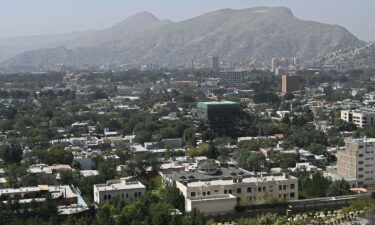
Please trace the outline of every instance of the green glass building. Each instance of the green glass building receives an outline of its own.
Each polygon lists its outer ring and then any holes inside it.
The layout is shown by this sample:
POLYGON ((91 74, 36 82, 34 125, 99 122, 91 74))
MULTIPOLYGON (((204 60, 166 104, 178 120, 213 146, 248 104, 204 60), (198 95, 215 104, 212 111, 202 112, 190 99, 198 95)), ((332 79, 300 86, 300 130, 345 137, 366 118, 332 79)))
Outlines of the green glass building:
POLYGON ((240 103, 227 101, 223 101, 221 102, 199 102, 197 105, 198 120, 203 121, 205 125, 209 128, 216 137, 228 136, 232 137, 236 134, 237 128, 236 126, 238 119, 240 111, 240 103))

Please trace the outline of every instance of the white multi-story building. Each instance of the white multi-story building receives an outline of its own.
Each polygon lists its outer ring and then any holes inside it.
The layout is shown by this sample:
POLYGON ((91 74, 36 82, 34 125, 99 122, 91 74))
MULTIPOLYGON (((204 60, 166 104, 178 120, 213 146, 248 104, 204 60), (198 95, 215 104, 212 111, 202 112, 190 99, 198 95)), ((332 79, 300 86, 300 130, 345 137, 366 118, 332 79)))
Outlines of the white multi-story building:
POLYGON ((366 138, 362 139, 345 139, 345 149, 337 151, 337 175, 347 178, 356 178, 358 187, 375 187, 375 138, 366 138))
POLYGON ((341 113, 341 119, 347 122, 353 122, 357 127, 361 127, 361 128, 375 125, 375 112, 371 111, 362 111, 358 110, 356 111, 346 110, 342 110, 341 113))
POLYGON ((106 182, 108 183, 102 184, 98 184, 94 185, 94 202, 98 204, 103 204, 107 202, 116 197, 122 199, 126 202, 130 202, 139 199, 143 195, 146 190, 146 188, 141 182, 137 181, 130 181, 124 178, 117 180, 110 180, 106 182))
POLYGON ((234 71, 220 71, 219 75, 220 77, 220 81, 224 84, 231 87, 239 86, 243 85, 245 80, 244 80, 246 72, 241 70, 235 71, 237 70, 232 70, 234 71))
POLYGON ((194 208, 199 209, 203 214, 210 215, 224 214, 233 211, 236 205, 249 205, 266 203, 277 199, 298 200, 298 179, 287 174, 271 175, 258 175, 242 169, 232 168, 218 168, 213 161, 205 161, 199 164, 198 170, 189 172, 183 171, 161 172, 162 177, 167 181, 172 182, 176 181, 176 185, 185 197, 185 210, 190 211, 194 208))

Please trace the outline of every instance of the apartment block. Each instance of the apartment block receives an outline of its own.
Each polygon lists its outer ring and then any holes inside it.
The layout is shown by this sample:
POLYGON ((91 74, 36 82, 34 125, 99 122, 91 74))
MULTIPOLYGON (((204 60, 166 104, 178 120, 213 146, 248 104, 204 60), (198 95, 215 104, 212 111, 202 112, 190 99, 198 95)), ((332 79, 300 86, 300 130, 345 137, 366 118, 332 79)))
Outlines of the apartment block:
POLYGON ((341 110, 341 120, 343 120, 347 122, 353 122, 357 127, 361 127, 361 128, 375 125, 375 112, 369 111, 355 110, 357 111, 347 110, 341 110))
POLYGON ((345 149, 337 151, 337 175, 347 178, 356 178, 358 183, 358 187, 375 187, 375 149, 375 138, 365 138, 361 139, 345 139, 345 149))
POLYGON ((299 76, 289 75, 282 75, 282 92, 285 93, 291 93, 295 91, 299 90, 299 76))

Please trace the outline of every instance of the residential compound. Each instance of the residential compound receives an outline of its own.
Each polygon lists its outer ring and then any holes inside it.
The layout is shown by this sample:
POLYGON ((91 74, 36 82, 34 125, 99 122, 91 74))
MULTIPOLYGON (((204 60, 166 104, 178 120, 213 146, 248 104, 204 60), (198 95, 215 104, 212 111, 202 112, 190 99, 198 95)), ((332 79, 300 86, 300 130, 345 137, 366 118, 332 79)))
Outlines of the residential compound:
POLYGON ((122 199, 126 202, 131 202, 140 198, 146 190, 146 188, 141 182, 137 181, 131 181, 124 178, 117 180, 110 180, 103 184, 98 184, 94 185, 94 202, 98 204, 103 204, 107 202, 116 197, 122 199))
POLYGON ((180 171, 160 172, 165 181, 172 182, 176 182, 176 185, 185 197, 185 210, 190 211, 195 208, 199 209, 203 213, 207 215, 214 215, 223 214, 234 211, 236 205, 250 205, 266 203, 272 199, 298 200, 298 179, 287 174, 278 174, 274 175, 264 174, 261 175, 238 168, 228 167, 230 168, 221 168, 216 165, 214 161, 210 160, 206 160, 199 163, 197 170, 189 171, 180 171))
POLYGON ((338 175, 344 178, 356 178, 358 187, 375 187, 375 167, 374 163, 375 155, 375 138, 368 139, 364 138, 362 139, 347 139, 345 142, 345 149, 337 152, 337 175, 338 175))
POLYGON ((235 124, 239 116, 240 110, 240 104, 236 102, 223 101, 221 102, 199 102, 197 105, 198 120, 204 122, 206 126, 208 126, 215 136, 230 136, 234 134, 235 124))
POLYGON ((348 110, 341 110, 341 119, 347 122, 353 122, 357 127, 361 127, 361 128, 365 127, 372 126, 375 124, 375 113, 374 111, 370 111, 354 110, 356 111, 348 110))

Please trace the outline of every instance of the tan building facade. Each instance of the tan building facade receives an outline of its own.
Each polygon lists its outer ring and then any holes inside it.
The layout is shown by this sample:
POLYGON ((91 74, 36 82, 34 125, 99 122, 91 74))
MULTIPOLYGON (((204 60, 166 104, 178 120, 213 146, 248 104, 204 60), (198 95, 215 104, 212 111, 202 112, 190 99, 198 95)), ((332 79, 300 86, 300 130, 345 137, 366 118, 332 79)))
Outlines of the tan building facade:
POLYGON ((341 117, 340 115, 341 120, 343 120, 347 122, 353 122, 357 127, 361 127, 361 128, 375 125, 375 112, 367 111, 356 111, 346 110, 342 110, 341 113, 341 117))
POLYGON ((299 90, 300 86, 300 84, 299 77, 294 75, 282 75, 282 92, 285 93, 291 93, 295 91, 299 90))
POLYGON ((345 145, 345 150, 341 150, 337 152, 337 175, 347 178, 356 178, 358 183, 358 187, 375 187, 375 149, 375 139, 368 139, 347 139, 345 145))

